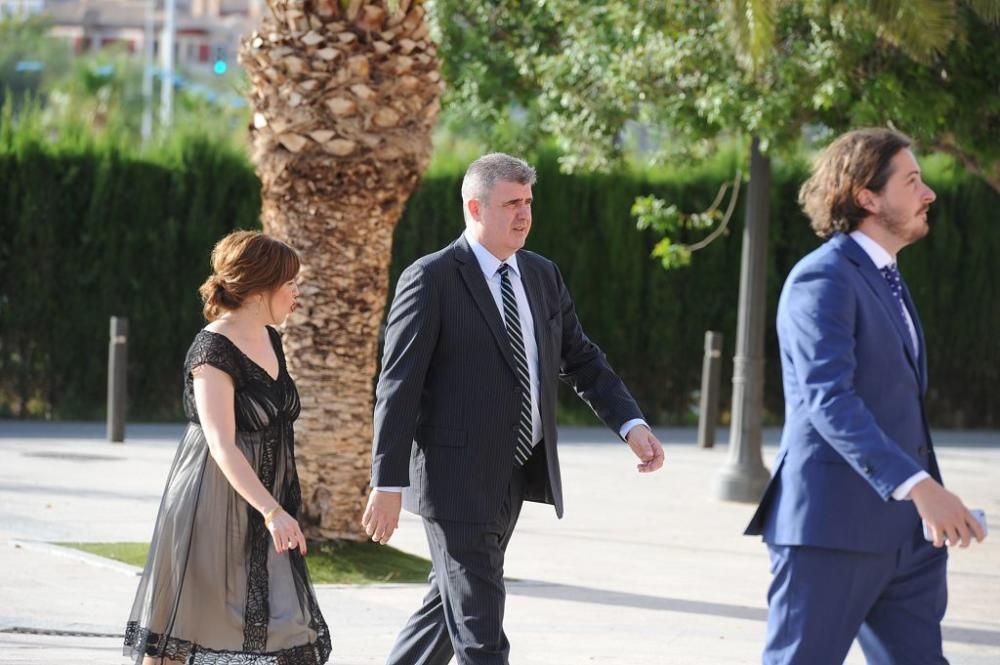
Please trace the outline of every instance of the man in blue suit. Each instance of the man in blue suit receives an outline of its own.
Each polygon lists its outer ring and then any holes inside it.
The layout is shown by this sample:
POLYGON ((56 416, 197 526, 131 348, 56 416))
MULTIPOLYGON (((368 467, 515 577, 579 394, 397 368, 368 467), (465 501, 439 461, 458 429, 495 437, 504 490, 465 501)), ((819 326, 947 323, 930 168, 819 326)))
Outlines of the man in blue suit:
POLYGON ((966 546, 986 535, 960 499, 943 487, 924 410, 927 377, 926 346, 915 306, 895 264, 897 252, 928 234, 927 212, 936 195, 925 185, 906 136, 886 129, 863 129, 838 137, 817 160, 811 177, 800 189, 799 200, 817 234, 828 241, 800 261, 789 274, 779 301, 777 322, 787 415, 772 479, 746 534, 762 535, 769 548, 773 578, 768 594, 769 615, 764 665, 818 665, 842 663, 856 636, 870 665, 945 665, 940 627, 947 603, 945 544, 966 546), (928 525, 933 541, 924 539, 922 521, 928 525))

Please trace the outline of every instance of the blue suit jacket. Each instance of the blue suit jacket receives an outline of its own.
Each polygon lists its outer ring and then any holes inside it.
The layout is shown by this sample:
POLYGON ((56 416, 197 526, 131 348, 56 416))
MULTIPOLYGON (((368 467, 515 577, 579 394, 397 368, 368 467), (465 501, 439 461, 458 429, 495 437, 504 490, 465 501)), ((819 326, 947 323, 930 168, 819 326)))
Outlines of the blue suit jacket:
POLYGON ((924 469, 940 482, 923 403, 927 380, 926 353, 921 326, 908 291, 904 288, 904 300, 917 330, 920 352, 916 354, 900 308, 886 281, 862 248, 847 235, 839 234, 798 262, 788 277, 779 300, 777 322, 786 409, 784 429, 772 479, 746 532, 774 545, 806 545, 856 551, 887 552, 895 549, 919 527, 919 517, 911 501, 893 501, 892 490, 917 472, 924 469))

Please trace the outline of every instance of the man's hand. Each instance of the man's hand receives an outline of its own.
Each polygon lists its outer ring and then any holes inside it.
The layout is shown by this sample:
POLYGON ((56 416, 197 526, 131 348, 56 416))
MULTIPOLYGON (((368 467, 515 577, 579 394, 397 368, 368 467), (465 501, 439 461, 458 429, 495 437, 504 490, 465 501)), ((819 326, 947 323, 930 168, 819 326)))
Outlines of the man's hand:
POLYGON ((664 460, 664 452, 661 444, 649 428, 643 425, 636 425, 627 433, 626 440, 633 453, 642 461, 636 468, 641 474, 655 471, 662 467, 664 460))
POLYGON ((362 519, 362 525, 368 535, 375 542, 386 545, 398 525, 401 506, 401 492, 384 492, 373 488, 370 493, 367 506, 362 519))
POLYGON ((950 545, 961 544, 961 547, 968 547, 973 536, 980 543, 985 536, 982 528, 957 496, 947 490, 933 479, 927 478, 914 486, 910 494, 919 514, 929 527, 935 547, 943 547, 946 542, 950 545))

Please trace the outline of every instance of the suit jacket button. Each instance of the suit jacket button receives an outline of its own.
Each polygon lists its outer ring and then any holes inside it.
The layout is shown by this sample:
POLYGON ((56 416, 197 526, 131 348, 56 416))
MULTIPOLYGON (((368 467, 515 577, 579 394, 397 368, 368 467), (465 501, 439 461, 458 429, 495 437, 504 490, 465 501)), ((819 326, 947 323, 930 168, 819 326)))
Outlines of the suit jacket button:
POLYGON ((869 464, 865 464, 863 467, 864 472, 868 475, 872 475, 874 471, 874 468, 869 464))
POLYGON ((927 456, 929 453, 929 447, 927 446, 920 446, 918 449, 918 454, 922 456, 927 456))

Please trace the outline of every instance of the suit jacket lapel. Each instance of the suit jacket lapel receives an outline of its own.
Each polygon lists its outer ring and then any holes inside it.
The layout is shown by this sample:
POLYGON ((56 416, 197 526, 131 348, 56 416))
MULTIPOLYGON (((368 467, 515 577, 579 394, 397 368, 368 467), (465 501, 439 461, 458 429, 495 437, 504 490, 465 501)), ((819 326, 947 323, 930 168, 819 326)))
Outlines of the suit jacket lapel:
POLYGON ((927 388, 927 357, 925 340, 921 322, 919 318, 915 304, 904 280, 902 283, 904 302, 907 308, 916 331, 918 343, 919 374, 921 382, 921 388, 922 392, 926 392, 927 388))
MULTIPOLYGON (((542 387, 546 386, 550 382, 555 382, 557 378, 548 376, 548 369, 551 365, 548 361, 549 353, 557 351, 550 348, 550 339, 547 328, 548 320, 548 314, 544 308, 543 283, 534 263, 523 251, 518 253, 518 266, 532 316, 533 328, 538 355, 538 364, 539 382, 542 387)), ((539 408, 543 422, 543 431, 550 414, 555 412, 554 405, 548 405, 547 391, 543 389, 540 392, 540 401, 539 408)))
POLYGON ((543 360, 543 354, 548 350, 543 346, 544 340, 542 324, 547 321, 546 313, 541 308, 540 280, 530 260, 526 260, 526 254, 520 253, 518 257, 518 267, 521 273, 521 278, 529 304, 533 322, 533 331, 538 349, 540 364, 544 365, 543 360))
POLYGON ((481 313, 484 317, 503 356, 513 371, 516 371, 515 363, 509 341, 508 335, 504 327, 499 310, 487 284, 479 263, 468 244, 463 235, 454 245, 454 255, 459 263, 459 271, 473 299, 481 313))
POLYGON ((846 254, 857 266, 862 276, 885 308, 900 337, 911 368, 922 382, 922 374, 918 367, 911 336, 897 301, 884 277, 863 249, 847 235, 839 235, 840 244, 846 254))

